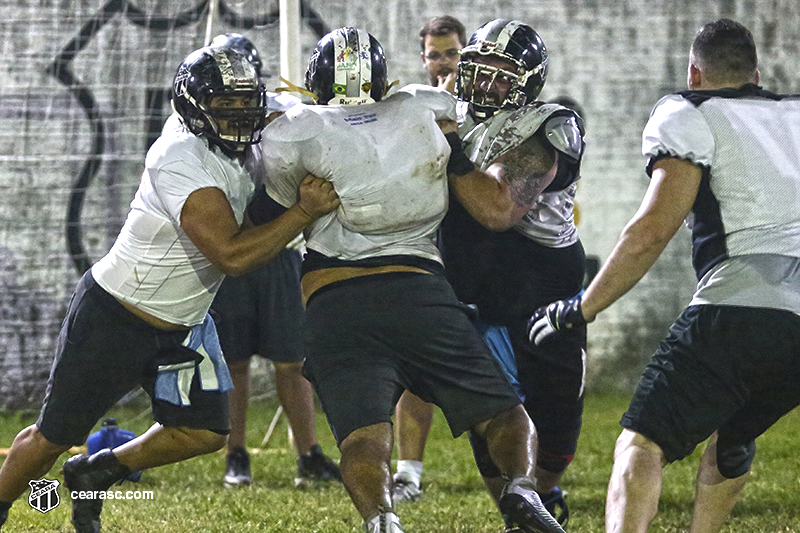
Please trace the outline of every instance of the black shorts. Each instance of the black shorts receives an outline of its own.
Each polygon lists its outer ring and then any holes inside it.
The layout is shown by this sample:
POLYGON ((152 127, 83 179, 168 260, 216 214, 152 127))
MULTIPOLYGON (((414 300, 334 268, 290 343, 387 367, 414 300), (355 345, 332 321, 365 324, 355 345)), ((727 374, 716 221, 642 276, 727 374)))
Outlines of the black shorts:
POLYGON ((149 325, 131 313, 95 282, 89 270, 81 279, 70 303, 58 340, 57 348, 37 426, 46 439, 57 444, 79 445, 83 443, 96 422, 120 399, 137 386, 142 386, 152 399, 153 419, 165 426, 206 429, 226 434, 229 429, 227 392, 202 390, 198 373, 194 376, 189 395, 191 405, 182 407, 155 398, 154 391, 158 364, 186 349, 181 346, 189 331, 162 331, 149 325))
POLYGON ((308 356, 304 368, 306 375, 315 387, 334 434, 339 443, 357 428, 390 421, 399 396, 406 389, 441 408, 454 436, 517 405, 520 401, 494 358, 468 319, 466 310, 458 301, 443 276, 417 273, 390 273, 364 276, 328 285, 313 294, 307 305, 305 336, 308 356))
POLYGON ((640 433, 660 446, 669 462, 683 459, 715 431, 719 429, 720 438, 734 445, 747 444, 765 431, 800 402, 800 316, 788 311, 745 307, 704 305, 688 307, 677 319, 653 356, 639 383, 633 399, 621 422, 624 427, 640 433))
POLYGON ((517 377, 524 393, 524 406, 537 428, 539 453, 545 459, 540 466, 546 469, 546 457, 551 456, 571 458, 575 453, 581 428, 584 399, 587 334, 586 326, 571 329, 561 335, 553 335, 538 347, 528 341, 526 329, 520 321, 508 328, 517 366, 517 377))
POLYGON ((239 277, 227 277, 223 282, 212 305, 221 346, 225 357, 228 362, 248 359, 255 354, 280 362, 301 362, 304 358, 302 339, 303 311, 300 284, 300 272, 301 258, 298 251, 291 249, 285 249, 266 265, 254 271, 239 277))

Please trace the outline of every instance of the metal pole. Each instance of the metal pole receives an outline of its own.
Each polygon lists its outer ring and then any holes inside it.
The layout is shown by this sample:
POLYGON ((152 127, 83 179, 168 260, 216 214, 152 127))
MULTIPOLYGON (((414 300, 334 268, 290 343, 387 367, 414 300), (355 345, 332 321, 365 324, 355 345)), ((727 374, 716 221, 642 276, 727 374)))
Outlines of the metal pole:
POLYGON ((209 0, 209 9, 207 19, 206 31, 205 36, 204 45, 208 46, 215 35, 214 35, 213 31, 213 27, 217 11, 218 11, 219 0, 209 0))
POLYGON ((300 54, 301 50, 300 33, 301 22, 300 11, 300 0, 279 0, 279 6, 280 20, 279 24, 280 34, 280 50, 281 76, 295 84, 302 86, 302 75, 300 54))

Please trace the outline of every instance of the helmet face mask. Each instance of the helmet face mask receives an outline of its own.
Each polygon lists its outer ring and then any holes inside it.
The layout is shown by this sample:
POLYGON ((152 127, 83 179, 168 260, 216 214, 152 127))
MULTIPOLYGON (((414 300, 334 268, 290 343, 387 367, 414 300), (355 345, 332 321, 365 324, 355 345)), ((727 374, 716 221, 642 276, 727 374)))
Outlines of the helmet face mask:
POLYGON ((243 55, 228 47, 206 47, 191 53, 179 66, 173 85, 173 104, 186 126, 193 134, 206 137, 211 142, 228 151, 241 152, 248 146, 259 142, 266 118, 266 90, 260 83, 254 66, 243 55))
POLYGON ((470 110, 476 118, 483 119, 490 117, 495 111, 502 109, 516 109, 536 100, 546 80, 548 65, 547 51, 539 35, 529 26, 521 22, 498 19, 484 25, 473 34, 467 46, 461 51, 456 88, 459 99, 470 103, 470 110), (486 89, 474 90, 485 83, 487 77, 491 80, 486 89))
POLYGON ((330 32, 319 41, 309 61, 305 77, 306 88, 316 95, 319 104, 338 105, 360 105, 380 101, 387 89, 387 78, 385 56, 380 43, 364 30, 349 27, 345 27, 330 32))
POLYGON ((481 108, 499 109, 507 106, 520 107, 524 102, 525 94, 519 89, 523 86, 517 71, 479 62, 473 60, 459 63, 459 76, 462 80, 463 86, 464 100, 469 101, 474 107, 481 108))
POLYGON ((259 91, 254 91, 247 95, 242 91, 237 94, 216 96, 210 95, 199 103, 198 107, 202 110, 220 140, 242 147, 259 142, 264 120, 264 108, 259 91))

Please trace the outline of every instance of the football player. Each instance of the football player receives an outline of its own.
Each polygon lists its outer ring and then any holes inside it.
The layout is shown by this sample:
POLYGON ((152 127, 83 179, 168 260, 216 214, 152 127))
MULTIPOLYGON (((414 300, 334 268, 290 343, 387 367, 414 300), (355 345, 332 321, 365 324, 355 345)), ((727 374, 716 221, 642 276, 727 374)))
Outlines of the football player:
POLYGON ((558 301, 537 310, 530 321, 532 341, 542 344, 590 321, 638 283, 685 222, 692 230, 692 258, 698 282, 694 297, 670 328, 645 369, 628 408, 619 422, 623 429, 616 442, 606 504, 606 532, 645 532, 657 514, 664 466, 690 456, 700 442, 709 440, 698 466, 690 532, 717 533, 723 528, 749 477, 756 450, 755 439, 800 404, 800 222, 800 126, 800 97, 772 93, 759 86, 758 54, 752 32, 738 22, 724 18, 702 25, 691 46, 687 68, 687 90, 667 95, 656 102, 641 137, 650 184, 638 211, 627 224, 603 267, 581 297, 558 301))
MULTIPOLYGON (((569 516, 562 490, 556 485, 575 454, 583 406, 586 327, 576 328, 554 342, 536 346, 527 341, 526 322, 533 310, 558 294, 565 299, 581 292, 586 258, 574 221, 573 206, 584 145, 582 120, 572 109, 536 100, 546 80, 549 60, 545 46, 535 29, 521 22, 498 19, 482 25, 471 37, 458 63, 459 133, 468 157, 479 167, 516 190, 522 204, 532 206, 511 216, 505 227, 487 229, 455 198, 442 225, 441 247, 447 275, 460 301, 477 306, 477 327, 507 373, 537 428, 539 442, 536 472, 537 488, 549 511, 565 526, 569 516)), ((493 497, 499 502, 503 485, 501 474, 489 457, 484 439, 473 432, 470 436, 477 464, 493 497)), ((399 477, 393 490, 398 498, 419 493, 419 487, 408 487, 409 482, 399 477)), ((410 404, 414 401, 405 395, 403 401, 410 404)))
POLYGON ((369 533, 397 533, 402 530, 391 500, 390 462, 392 447, 391 416, 400 393, 406 389, 441 407, 455 436, 470 429, 486 439, 488 452, 508 479, 500 505, 510 521, 527 533, 564 531, 543 507, 533 487, 533 427, 518 398, 469 321, 466 308, 460 305, 446 280, 435 236, 448 205, 448 182, 472 208, 477 198, 491 198, 492 204, 475 213, 485 224, 500 224, 508 212, 519 208, 517 191, 474 169, 455 133, 446 138, 436 121, 454 122, 456 98, 444 90, 421 85, 408 86, 384 98, 388 87, 385 58, 379 42, 364 30, 347 27, 332 31, 317 44, 306 70, 306 88, 314 94, 319 105, 297 105, 269 125, 261 142, 268 175, 267 194, 285 209, 295 205, 298 185, 307 173, 330 179, 342 199, 342 208, 319 219, 306 232, 307 250, 301 283, 306 301, 306 344, 308 352, 304 371, 316 388, 342 454, 341 467, 344 483, 369 533))
MULTIPOLYGON (((141 181, 126 222, 111 250, 82 277, 70 303, 57 345, 56 355, 39 420, 19 433, 0 471, 0 517, 28 486, 28 482, 44 475, 65 450, 83 444, 96 421, 122 397, 139 385, 150 395, 155 423, 146 433, 117 448, 73 456, 63 466, 65 484, 70 491, 93 491, 97 495, 131 473, 212 452, 224 446, 228 429, 228 397, 231 381, 220 350, 214 324, 206 312, 225 274, 238 275, 268 261, 312 221, 340 205, 330 183, 309 176, 302 181, 298 203, 273 222, 257 227, 244 227, 245 211, 254 189, 245 162, 248 147, 259 141, 265 118, 266 95, 252 64, 236 51, 223 47, 199 49, 185 58, 175 74, 172 98, 183 127, 165 131, 149 149, 141 181)), ((72 523, 79 533, 98 533, 103 499, 73 499, 72 523)))

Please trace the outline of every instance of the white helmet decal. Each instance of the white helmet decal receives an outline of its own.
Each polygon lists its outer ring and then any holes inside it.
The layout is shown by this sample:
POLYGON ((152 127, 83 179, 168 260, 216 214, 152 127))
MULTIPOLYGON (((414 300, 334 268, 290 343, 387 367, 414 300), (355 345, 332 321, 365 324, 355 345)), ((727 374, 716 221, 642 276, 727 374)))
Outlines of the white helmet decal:
POLYGON ((372 89, 372 68, 370 54, 370 40, 369 35, 365 30, 357 29, 357 40, 347 39, 345 34, 341 33, 334 34, 334 57, 335 63, 333 89, 334 97, 329 101, 329 105, 358 105, 375 102, 370 94, 372 89))

